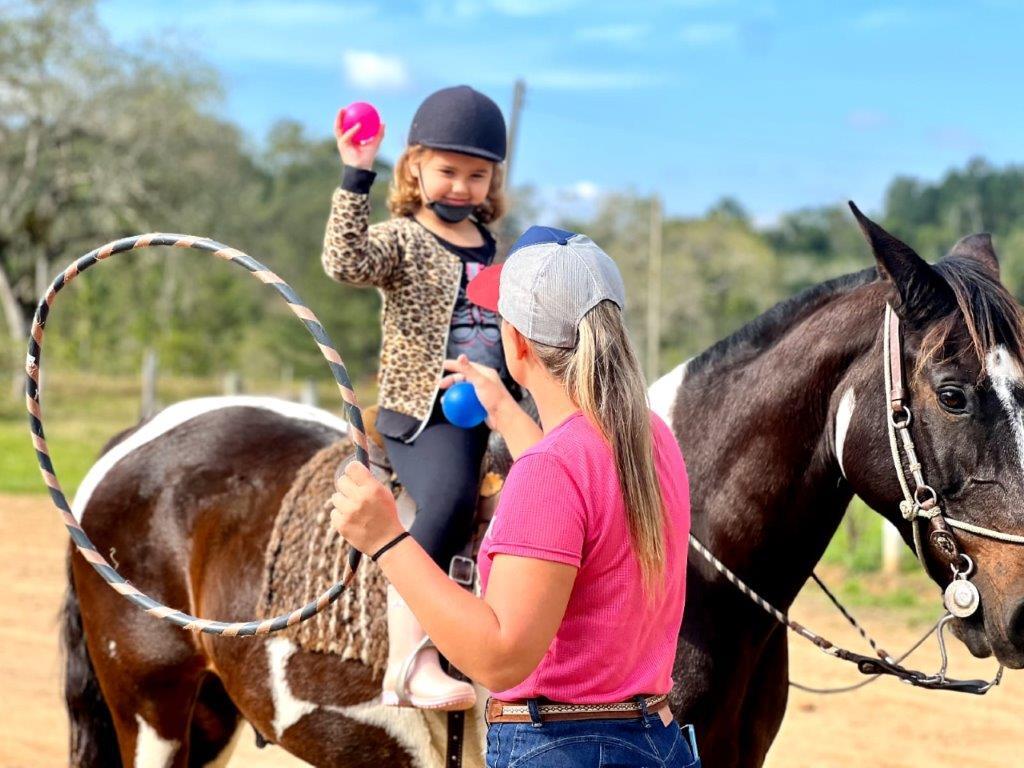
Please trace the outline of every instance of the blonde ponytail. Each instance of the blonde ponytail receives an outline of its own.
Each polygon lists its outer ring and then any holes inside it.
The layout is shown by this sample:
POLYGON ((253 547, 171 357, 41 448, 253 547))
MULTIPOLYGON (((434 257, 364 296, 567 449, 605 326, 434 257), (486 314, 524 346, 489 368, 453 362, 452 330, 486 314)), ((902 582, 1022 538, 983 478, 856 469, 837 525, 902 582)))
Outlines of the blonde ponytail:
POLYGON ((640 566, 645 592, 649 598, 656 594, 663 580, 665 555, 664 528, 666 516, 653 454, 653 442, 645 381, 624 325, 621 311, 615 303, 606 300, 593 307, 580 322, 577 344, 572 350, 530 342, 542 364, 564 385, 571 398, 611 445, 626 507, 631 541, 640 566))

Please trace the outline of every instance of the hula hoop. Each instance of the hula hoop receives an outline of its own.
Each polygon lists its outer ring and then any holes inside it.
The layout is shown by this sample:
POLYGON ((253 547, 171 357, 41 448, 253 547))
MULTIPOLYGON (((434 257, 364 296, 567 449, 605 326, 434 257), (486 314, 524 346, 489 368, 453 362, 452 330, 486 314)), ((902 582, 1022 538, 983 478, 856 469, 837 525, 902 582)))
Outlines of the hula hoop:
POLYGON ((223 260, 238 264, 260 281, 273 287, 285 300, 313 337, 327 361, 341 394, 358 460, 368 465, 367 441, 360 410, 343 361, 318 319, 285 281, 259 262, 242 252, 207 238, 168 233, 152 233, 119 239, 98 248, 79 258, 55 278, 36 308, 26 358, 26 401, 32 438, 43 479, 77 550, 102 578, 117 592, 149 614, 187 630, 225 636, 264 635, 287 628, 312 617, 336 601, 353 578, 358 562, 358 550, 350 551, 348 575, 312 601, 294 611, 261 621, 227 622, 203 619, 165 605, 143 593, 118 573, 95 547, 73 515, 56 475, 45 439, 39 395, 39 369, 44 328, 56 294, 81 272, 112 255, 151 246, 168 246, 206 251, 223 260))

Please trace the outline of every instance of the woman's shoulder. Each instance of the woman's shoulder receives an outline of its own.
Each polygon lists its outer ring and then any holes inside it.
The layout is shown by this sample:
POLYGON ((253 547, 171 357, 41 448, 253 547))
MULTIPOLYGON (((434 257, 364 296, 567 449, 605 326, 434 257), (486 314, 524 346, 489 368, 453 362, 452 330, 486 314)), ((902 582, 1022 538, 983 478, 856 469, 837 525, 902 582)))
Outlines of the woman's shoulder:
POLYGON ((522 455, 543 456, 542 460, 565 468, 569 474, 573 474, 573 468, 578 468, 583 465, 591 465, 603 461, 610 450, 599 429, 581 412, 577 412, 567 418, 542 437, 542 439, 525 451, 522 455))

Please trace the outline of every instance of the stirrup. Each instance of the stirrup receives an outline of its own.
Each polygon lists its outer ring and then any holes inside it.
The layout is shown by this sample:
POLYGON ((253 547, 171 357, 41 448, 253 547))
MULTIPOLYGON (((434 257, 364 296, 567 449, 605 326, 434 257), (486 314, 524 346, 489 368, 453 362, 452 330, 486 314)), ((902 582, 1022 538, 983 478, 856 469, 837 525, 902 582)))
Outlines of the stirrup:
POLYGON ((470 683, 470 696, 469 700, 465 695, 457 695, 433 700, 415 699, 410 690, 409 683, 412 668, 418 654, 427 648, 435 647, 428 637, 424 637, 404 661, 399 670, 394 686, 382 690, 381 699, 383 704, 390 706, 409 707, 418 709, 448 711, 459 711, 471 708, 476 699, 476 695, 470 683))
POLYGON ((412 668, 419 653, 429 647, 434 647, 434 645, 429 637, 425 635, 403 662, 399 670, 398 676, 395 685, 394 692, 397 697, 399 706, 408 707, 413 706, 408 685, 408 679, 412 668))

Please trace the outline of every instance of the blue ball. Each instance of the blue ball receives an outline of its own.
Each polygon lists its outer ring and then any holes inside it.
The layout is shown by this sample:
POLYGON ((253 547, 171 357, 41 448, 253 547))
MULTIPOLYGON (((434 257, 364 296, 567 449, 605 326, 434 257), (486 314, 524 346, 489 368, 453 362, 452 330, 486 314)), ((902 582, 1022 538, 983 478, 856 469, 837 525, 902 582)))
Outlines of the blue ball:
POLYGON ((450 423, 461 428, 472 428, 483 422, 487 416, 486 410, 480 402, 471 383, 463 381, 452 385, 443 396, 441 403, 443 413, 450 423))

